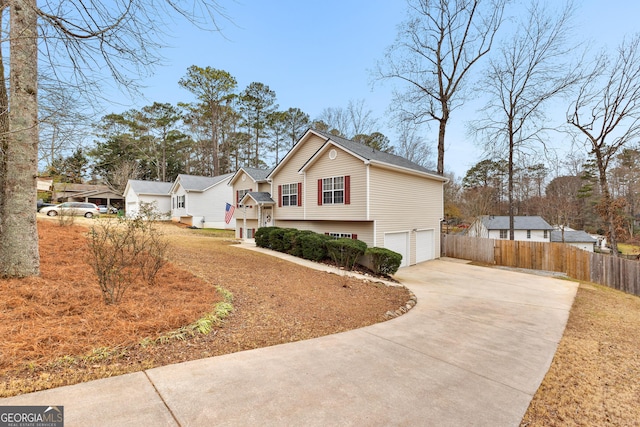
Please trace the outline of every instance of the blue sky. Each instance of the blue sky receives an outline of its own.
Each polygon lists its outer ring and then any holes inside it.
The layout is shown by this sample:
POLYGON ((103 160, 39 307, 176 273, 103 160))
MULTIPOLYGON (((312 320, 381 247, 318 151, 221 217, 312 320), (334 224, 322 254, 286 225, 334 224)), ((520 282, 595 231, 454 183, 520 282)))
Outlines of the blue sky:
MULTIPOLYGON (((390 101, 393 82, 376 83, 372 88, 370 71, 383 56, 385 50, 395 39, 397 25, 405 18, 406 2, 399 0, 327 0, 322 1, 262 0, 220 0, 232 22, 220 21, 224 34, 200 31, 183 23, 179 28, 166 30, 172 36, 166 40, 173 46, 161 50, 166 63, 156 68, 154 76, 145 81, 144 99, 113 98, 122 105, 115 104, 111 111, 121 111, 123 106, 137 108, 156 102, 188 102, 193 100, 191 94, 177 85, 190 65, 209 66, 227 71, 238 80, 238 90, 242 90, 251 82, 262 82, 275 91, 280 110, 295 107, 302 109, 314 119, 327 107, 345 108, 350 100, 363 100, 379 120, 379 129, 394 142, 394 132, 385 122, 390 101)), ((592 40, 589 44, 596 51, 605 46, 614 49, 624 36, 640 30, 637 20, 640 15, 640 2, 616 0, 582 0, 574 20, 576 40, 592 40)), ((481 159, 482 151, 465 132, 465 123, 474 117, 481 103, 477 101, 455 112, 448 129, 445 169, 460 176, 481 159)), ((424 133, 426 142, 436 141, 437 127, 433 126, 424 133)))

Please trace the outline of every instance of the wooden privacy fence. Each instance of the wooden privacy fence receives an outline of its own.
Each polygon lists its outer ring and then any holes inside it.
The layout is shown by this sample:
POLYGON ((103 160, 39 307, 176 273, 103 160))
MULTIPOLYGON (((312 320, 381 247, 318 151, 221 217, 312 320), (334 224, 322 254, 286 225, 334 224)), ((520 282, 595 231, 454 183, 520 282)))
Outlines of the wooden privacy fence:
POLYGON ((442 245, 442 256, 464 259, 488 264, 518 268, 550 271, 563 273, 572 278, 600 284, 632 294, 640 296, 640 262, 582 250, 570 245, 558 243, 516 241, 479 238, 457 235, 443 234, 441 239, 442 245))

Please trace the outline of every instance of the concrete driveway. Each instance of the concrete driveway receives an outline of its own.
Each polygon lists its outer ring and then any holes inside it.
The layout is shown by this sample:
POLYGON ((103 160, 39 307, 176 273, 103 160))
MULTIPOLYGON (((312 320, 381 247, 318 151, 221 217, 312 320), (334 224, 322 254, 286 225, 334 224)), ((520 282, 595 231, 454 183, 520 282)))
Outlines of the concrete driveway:
POLYGON ((157 368, 142 372, 0 400, 0 405, 64 405, 66 427, 92 425, 247 426, 251 425, 296 426, 417 426, 517 426, 549 367, 564 330, 577 287, 577 283, 546 277, 475 266, 445 258, 402 269, 396 277, 416 294, 419 303, 405 315, 386 322, 336 335, 157 368))

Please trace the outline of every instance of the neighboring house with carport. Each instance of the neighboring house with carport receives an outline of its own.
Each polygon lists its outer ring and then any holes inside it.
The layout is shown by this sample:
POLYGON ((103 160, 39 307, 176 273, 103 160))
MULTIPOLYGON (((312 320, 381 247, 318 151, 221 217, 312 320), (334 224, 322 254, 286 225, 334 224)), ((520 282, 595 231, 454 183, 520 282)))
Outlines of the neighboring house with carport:
POLYGON ((229 182, 239 199, 236 211, 236 237, 251 236, 254 229, 267 225, 308 230, 335 236, 363 240, 369 247, 385 247, 403 255, 402 267, 440 257, 440 223, 443 217, 443 185, 448 181, 444 177, 404 158, 376 150, 362 144, 321 131, 309 129, 275 168, 264 177, 251 176, 251 171, 240 169, 229 182))
POLYGON ((160 219, 171 219, 171 196, 169 192, 173 184, 170 182, 165 182, 138 180, 128 180, 124 193, 126 214, 129 218, 137 216, 143 203, 154 204, 155 212, 160 215, 160 219))
POLYGON ((169 191, 171 203, 171 219, 175 221, 199 228, 205 228, 234 229, 236 225, 233 218, 227 225, 225 221, 226 203, 232 204, 234 199, 232 189, 227 185, 233 174, 228 174, 212 177, 199 176, 180 174, 171 186, 169 191))
MULTIPOLYGON (((514 240, 524 241, 549 242, 551 237, 552 226, 547 223, 541 216, 514 216, 514 240)), ((509 232, 510 227, 509 222, 509 216, 481 216, 470 226, 467 232, 467 236, 474 237, 497 239, 510 239, 509 232)))
POLYGON ((61 203, 66 201, 85 202, 93 203, 97 205, 109 205, 118 208, 122 208, 124 203, 123 195, 118 192, 108 185, 80 184, 64 183, 54 183, 53 188, 52 201, 55 203, 61 203))
POLYGON ((582 230, 566 230, 555 230, 551 231, 551 242, 564 243, 589 252, 594 252, 594 246, 598 240, 582 230))

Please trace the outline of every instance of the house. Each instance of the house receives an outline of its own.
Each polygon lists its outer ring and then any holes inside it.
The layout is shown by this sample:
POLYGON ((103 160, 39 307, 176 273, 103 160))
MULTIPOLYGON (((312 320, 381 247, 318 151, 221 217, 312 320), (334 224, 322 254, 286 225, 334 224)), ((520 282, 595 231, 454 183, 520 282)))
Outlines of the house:
POLYGON ((266 174, 261 170, 240 168, 229 181, 236 197, 236 238, 251 238, 257 228, 270 225, 315 231, 336 237, 352 238, 362 240, 370 247, 385 247, 403 255, 402 267, 440 257, 440 222, 443 217, 443 187, 447 179, 406 159, 321 131, 309 129, 275 168, 266 174))
POLYGON ((580 230, 553 230, 551 233, 551 242, 564 243, 571 245, 590 252, 594 252, 594 246, 598 239, 596 239, 584 231, 580 230))
POLYGON ((123 196, 111 187, 107 185, 81 184, 65 183, 54 183, 53 188, 52 201, 55 203, 61 203, 67 201, 86 202, 93 203, 97 205, 110 205, 120 209, 124 202, 123 196))
MULTIPOLYGON (((553 227, 546 222, 541 216, 514 216, 514 240, 526 241, 549 242, 553 227)), ((470 226, 467 232, 467 236, 495 239, 510 239, 509 232, 510 227, 509 222, 509 216, 481 216, 470 226)))
POLYGON ((139 212, 142 203, 151 203, 155 204, 155 211, 159 214, 162 219, 170 219, 171 205, 171 197, 169 193, 172 186, 172 182, 164 182, 137 180, 128 180, 124 193, 126 213, 128 217, 135 217, 139 212))
POLYGON ((169 190, 171 205, 171 220, 199 228, 207 228, 234 229, 236 225, 233 218, 229 223, 225 223, 226 203, 233 203, 233 191, 227 184, 233 174, 228 174, 212 177, 198 176, 179 174, 169 190))

